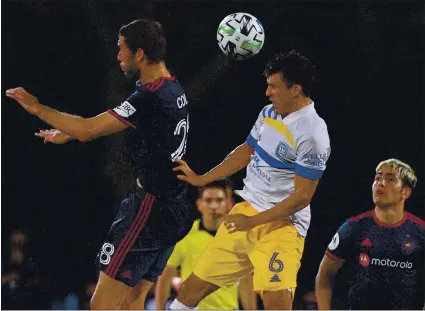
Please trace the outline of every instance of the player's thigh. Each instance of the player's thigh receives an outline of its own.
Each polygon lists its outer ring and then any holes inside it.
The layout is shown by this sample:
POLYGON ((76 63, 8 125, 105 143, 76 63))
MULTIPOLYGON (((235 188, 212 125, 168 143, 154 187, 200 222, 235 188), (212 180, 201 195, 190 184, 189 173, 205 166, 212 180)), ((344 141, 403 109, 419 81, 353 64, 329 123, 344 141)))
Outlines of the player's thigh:
POLYGON ((136 251, 130 252, 124 257, 121 265, 117 267, 118 271, 114 278, 101 271, 98 283, 92 301, 92 306, 97 309, 140 309, 144 307, 146 295, 159 276, 160 276, 172 252, 174 247, 170 247, 166 249, 156 250, 136 251))
MULTIPOLYGON (((248 239, 249 234, 246 232, 237 232, 230 235, 225 227, 222 223, 213 240, 210 242, 205 250, 198 259, 193 270, 194 274, 201 279, 221 287, 230 287, 248 273, 252 271, 253 267, 248 257, 247 253, 254 248, 254 242, 248 239)), ((243 213, 243 205, 239 203, 232 209, 231 213, 243 213)))
POLYGON ((172 252, 173 247, 157 249, 146 225, 152 206, 156 198, 140 189, 122 202, 118 213, 108 233, 106 240, 101 249, 98 258, 100 270, 113 279, 120 281, 128 286, 133 287, 137 285, 139 281, 143 279, 152 282, 160 275, 168 259, 172 252), (152 241, 152 243, 145 243, 142 248, 139 241, 152 241))
MULTIPOLYGON (((117 280, 122 272, 122 267, 124 262, 133 251, 136 245, 137 240, 145 229, 147 221, 150 215, 150 210, 156 198, 148 193, 139 190, 122 201, 121 205, 108 233, 104 243, 102 246, 98 256, 98 261, 100 266, 99 269, 112 278, 117 280)), ((129 286, 135 286, 139 280, 133 280, 129 286)))
MULTIPOLYGON (((133 289, 133 297, 130 309, 135 310, 140 310, 144 309, 147 295, 155 282, 162 273, 169 258, 172 252, 173 252, 174 246, 168 248, 156 251, 143 252, 139 252, 140 258, 139 271, 141 271, 137 276, 140 280, 137 284, 133 289)), ((135 269, 137 272, 137 267, 135 269)))
POLYGON ((133 300, 133 288, 121 282, 114 279, 107 275, 103 272, 100 272, 99 278, 93 295, 91 300, 90 307, 93 310, 98 310, 125 309, 129 309, 131 304, 133 300))
POLYGON ((290 288, 293 296, 297 283, 297 274, 300 268, 302 255, 304 247, 304 237, 300 236, 297 230, 292 224, 286 223, 281 223, 267 229, 266 233, 262 235, 255 245, 255 250, 251 252, 249 256, 254 267, 254 290, 260 293, 267 291, 278 291, 290 288))

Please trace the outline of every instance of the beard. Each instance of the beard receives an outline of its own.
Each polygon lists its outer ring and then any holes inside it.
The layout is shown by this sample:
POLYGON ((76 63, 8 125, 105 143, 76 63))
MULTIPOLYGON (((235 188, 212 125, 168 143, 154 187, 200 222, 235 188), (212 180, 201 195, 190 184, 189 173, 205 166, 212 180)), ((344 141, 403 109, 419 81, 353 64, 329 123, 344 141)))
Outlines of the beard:
POLYGON ((129 69, 131 70, 124 71, 124 74, 126 78, 131 79, 136 78, 134 77, 139 76, 140 70, 136 69, 129 69))
POLYGON ((135 78, 137 76, 138 79, 140 76, 140 70, 137 65, 134 59, 132 58, 131 58, 126 62, 125 61, 124 66, 121 66, 121 68, 126 78, 131 79, 135 78))

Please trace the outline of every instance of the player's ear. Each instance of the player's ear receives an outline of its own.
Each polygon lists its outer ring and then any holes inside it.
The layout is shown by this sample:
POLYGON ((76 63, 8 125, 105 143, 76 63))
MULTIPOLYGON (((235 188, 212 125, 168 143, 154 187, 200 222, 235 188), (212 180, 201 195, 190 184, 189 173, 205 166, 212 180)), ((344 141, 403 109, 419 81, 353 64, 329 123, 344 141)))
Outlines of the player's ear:
POLYGON ((202 208, 201 203, 202 205, 201 199, 198 198, 195 203, 196 205, 197 210, 200 212, 202 212, 202 208))
POLYGON ((402 198, 405 199, 405 200, 409 198, 412 192, 412 190, 411 189, 407 187, 403 187, 401 195, 402 198))
POLYGON ((291 89, 293 96, 294 97, 296 98, 300 96, 301 94, 302 96, 302 89, 301 85, 297 84, 294 84, 291 89))
POLYGON ((140 62, 144 60, 145 56, 144 50, 140 48, 139 47, 136 51, 135 56, 136 62, 140 62))

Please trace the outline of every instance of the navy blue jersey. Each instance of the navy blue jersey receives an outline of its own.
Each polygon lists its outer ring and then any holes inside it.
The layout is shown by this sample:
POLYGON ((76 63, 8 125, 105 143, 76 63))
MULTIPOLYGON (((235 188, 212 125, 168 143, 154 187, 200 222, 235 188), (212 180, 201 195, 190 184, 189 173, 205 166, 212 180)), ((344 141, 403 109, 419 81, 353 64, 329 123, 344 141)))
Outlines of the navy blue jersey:
POLYGON ((341 226, 328 246, 326 253, 329 257, 335 260, 345 260, 350 274, 348 300, 350 309, 422 309, 424 302, 423 274, 424 270, 424 221, 409 213, 405 212, 404 218, 396 224, 388 225, 381 222, 377 218, 374 209, 349 219, 341 226))
POLYGON ((140 79, 136 84, 136 91, 130 96, 120 106, 108 111, 130 127, 125 140, 124 153, 131 163, 135 175, 146 190, 157 197, 165 199, 169 198, 175 200, 185 194, 187 189, 187 183, 177 180, 176 175, 172 170, 173 166, 172 159, 181 159, 185 153, 189 126, 189 117, 186 97, 183 88, 174 76, 167 78, 162 77, 148 84, 141 84, 140 79))

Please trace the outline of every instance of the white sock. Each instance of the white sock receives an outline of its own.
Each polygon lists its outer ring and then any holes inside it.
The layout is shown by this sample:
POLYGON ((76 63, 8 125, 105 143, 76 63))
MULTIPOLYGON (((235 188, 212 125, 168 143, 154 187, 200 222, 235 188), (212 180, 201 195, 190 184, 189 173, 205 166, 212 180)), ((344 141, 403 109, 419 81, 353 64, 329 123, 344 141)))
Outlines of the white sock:
POLYGON ((170 308, 170 310, 197 310, 197 307, 190 307, 186 306, 177 300, 177 298, 171 303, 170 308))

